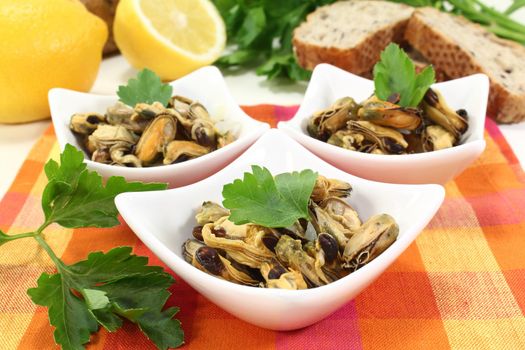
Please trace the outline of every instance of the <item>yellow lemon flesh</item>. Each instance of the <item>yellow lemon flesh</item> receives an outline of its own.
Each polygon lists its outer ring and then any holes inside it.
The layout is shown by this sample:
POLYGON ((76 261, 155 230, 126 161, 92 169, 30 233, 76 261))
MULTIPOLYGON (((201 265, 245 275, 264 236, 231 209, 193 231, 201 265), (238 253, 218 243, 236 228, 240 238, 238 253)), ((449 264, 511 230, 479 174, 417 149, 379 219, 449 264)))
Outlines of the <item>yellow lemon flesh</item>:
POLYGON ((224 48, 226 40, 225 26, 220 15, 212 3, 208 0, 121 0, 117 8, 113 29, 115 40, 121 52, 136 69, 148 68, 154 71, 164 80, 172 80, 182 76, 196 69, 214 62, 219 56, 224 48))
POLYGON ((83 91, 88 91, 95 80, 102 57, 102 48, 108 36, 107 26, 102 20, 88 12, 78 0, 16 0, 16 1, 0 1, 0 41, 2 45, 2 52, 0 56, 0 123, 20 123, 49 117, 49 109, 47 97, 50 88, 59 87, 83 91))

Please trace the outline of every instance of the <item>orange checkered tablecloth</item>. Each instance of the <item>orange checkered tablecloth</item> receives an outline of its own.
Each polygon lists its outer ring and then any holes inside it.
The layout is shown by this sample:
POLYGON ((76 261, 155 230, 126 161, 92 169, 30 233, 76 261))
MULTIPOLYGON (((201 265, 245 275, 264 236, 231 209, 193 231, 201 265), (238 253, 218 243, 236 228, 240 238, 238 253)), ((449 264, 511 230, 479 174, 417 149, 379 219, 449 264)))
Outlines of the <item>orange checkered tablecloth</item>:
MULTIPOLYGON (((494 122, 487 120, 485 136, 488 147, 480 158, 458 177, 446 185, 446 198, 439 212, 420 236, 393 265, 368 288, 338 311, 319 323, 297 331, 277 332, 258 328, 235 318, 208 301, 175 275, 177 282, 171 289, 173 294, 167 304, 181 307, 178 316, 186 335, 184 349, 446 349, 525 349, 525 176, 515 156, 494 122)), ((0 246, 0 349, 56 349, 45 309, 34 305, 25 292, 36 285, 36 280, 43 271, 53 272, 53 264, 32 239, 26 239, 0 246)), ((51 127, 39 140, 25 161, 10 189, 0 203, 0 229, 11 234, 21 233, 35 228, 44 220, 39 204, 46 181, 42 166, 50 157, 57 158, 59 150, 54 133, 51 127)), ((163 265, 138 239, 126 225, 108 229, 69 229, 53 226, 47 230, 46 238, 55 251, 68 263, 84 259, 90 251, 106 251, 115 246, 132 245, 136 254, 150 256, 150 264, 163 265)), ((111 334, 103 330, 92 338, 90 349, 155 349, 133 325, 126 324, 123 329, 111 334)), ((274 126, 277 121, 289 119, 297 108, 261 105, 244 108, 249 114, 274 126)))

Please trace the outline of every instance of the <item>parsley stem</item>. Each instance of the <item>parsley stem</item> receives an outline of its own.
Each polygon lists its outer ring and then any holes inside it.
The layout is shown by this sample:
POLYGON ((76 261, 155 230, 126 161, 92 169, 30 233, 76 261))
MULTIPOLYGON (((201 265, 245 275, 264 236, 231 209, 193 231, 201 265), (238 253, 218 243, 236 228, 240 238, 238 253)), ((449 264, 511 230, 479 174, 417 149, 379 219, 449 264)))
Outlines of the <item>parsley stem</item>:
POLYGON ((24 233, 12 235, 8 235, 2 234, 0 237, 0 241, 4 241, 6 242, 24 238, 33 237, 34 237, 40 233, 37 232, 26 232, 28 233, 24 233))
POLYGON ((44 239, 40 234, 34 236, 35 239, 39 244, 46 252, 54 263, 59 271, 60 272, 65 269, 67 269, 65 265, 60 258, 58 258, 52 249, 47 243, 44 239))

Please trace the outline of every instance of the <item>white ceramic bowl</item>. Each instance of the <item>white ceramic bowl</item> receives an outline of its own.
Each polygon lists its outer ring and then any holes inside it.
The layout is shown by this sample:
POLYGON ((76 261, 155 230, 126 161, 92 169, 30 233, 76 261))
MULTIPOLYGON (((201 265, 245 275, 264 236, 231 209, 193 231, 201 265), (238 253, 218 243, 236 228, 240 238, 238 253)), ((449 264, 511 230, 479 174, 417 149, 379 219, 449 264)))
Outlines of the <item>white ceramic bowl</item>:
POLYGON ((339 98, 349 96, 360 102, 369 97, 375 91, 373 82, 327 64, 320 64, 315 68, 302 103, 295 116, 289 121, 279 123, 278 128, 284 131, 311 151, 333 165, 345 171, 364 178, 379 181, 395 183, 434 183, 443 184, 460 173, 484 151, 485 143, 483 136, 489 87, 488 76, 480 74, 437 84, 433 86, 441 92, 450 106, 456 110, 462 108, 469 112, 469 127, 460 144, 452 148, 426 153, 403 155, 386 155, 368 154, 344 149, 321 141, 309 136, 306 130, 308 119, 315 112, 329 106, 339 98))
MULTIPOLYGON (((245 321, 261 327, 278 330, 288 330, 300 328, 315 323, 332 313, 353 298, 379 276, 408 246, 432 218, 444 199, 444 189, 438 185, 397 185, 369 181, 348 174, 328 164, 308 151, 281 131, 273 129, 267 132, 242 155, 231 164, 211 177, 189 186, 166 191, 120 194, 116 199, 116 204, 124 219, 146 246, 183 279, 204 296, 230 313, 245 321), (354 187, 349 201, 363 219, 379 213, 388 213, 395 218, 400 228, 398 240, 374 260, 355 272, 335 282, 318 288, 296 291, 258 288, 239 285, 219 279, 203 272, 184 261, 181 252, 181 246, 185 240, 192 237, 192 229, 196 224, 194 216, 203 201, 210 200, 222 203, 222 187, 243 175, 253 164, 267 167, 274 175, 285 172, 296 171, 308 168, 328 177, 347 181, 354 187)), ((396 301, 384 299, 384 303, 396 301)))
MULTIPOLYGON (((201 102, 208 110, 213 119, 219 121, 217 127, 221 130, 231 129, 238 134, 238 139, 229 145, 203 156, 180 163, 162 166, 139 168, 130 168, 99 163, 91 161, 86 153, 86 163, 89 169, 96 171, 105 178, 112 176, 122 176, 131 181, 166 182, 172 187, 177 187, 193 183, 209 176, 228 164, 240 154, 269 128, 268 124, 254 120, 242 111, 231 95, 219 70, 215 67, 209 66, 200 69, 184 77, 170 83, 173 87, 173 94, 182 95, 201 102)), ((117 95, 107 96, 83 93, 65 89, 52 89, 49 93, 49 101, 54 128, 59 144, 62 150, 67 142, 82 150, 77 139, 69 128, 69 122, 72 114, 79 112, 93 112, 104 113, 108 107, 116 103, 118 99, 117 95)))

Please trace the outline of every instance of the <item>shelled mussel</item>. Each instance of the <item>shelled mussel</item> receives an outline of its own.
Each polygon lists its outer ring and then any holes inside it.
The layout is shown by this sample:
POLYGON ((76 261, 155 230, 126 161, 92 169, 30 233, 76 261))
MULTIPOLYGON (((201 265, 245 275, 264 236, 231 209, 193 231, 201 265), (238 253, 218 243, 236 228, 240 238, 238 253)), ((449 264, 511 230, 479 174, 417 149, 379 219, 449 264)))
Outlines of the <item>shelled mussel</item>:
POLYGON ((183 256, 188 263, 205 272, 222 279, 239 284, 265 288, 300 289, 312 288, 328 284, 349 274, 371 261, 384 251, 397 239, 399 228, 393 217, 386 214, 375 215, 363 222, 354 208, 345 200, 350 194, 352 187, 346 182, 318 176, 309 202, 310 220, 300 219, 292 227, 271 228, 249 223, 237 226, 229 220, 230 212, 217 203, 205 202, 195 216, 198 225, 193 228, 193 238, 186 241, 182 247, 183 256))
POLYGON ((173 96, 166 107, 157 101, 151 104, 139 103, 132 107, 119 102, 108 108, 105 114, 93 113, 77 113, 72 116, 70 122, 70 129, 78 136, 92 160, 101 163, 132 167, 145 167, 171 164, 202 156, 226 145, 234 141, 234 137, 230 132, 222 133, 218 131, 215 124, 205 107, 198 102, 181 96, 173 96))
POLYGON ((381 154, 405 154, 427 152, 453 147, 459 144, 468 127, 468 113, 463 109, 455 111, 448 105, 439 91, 428 89, 421 103, 416 107, 402 107, 398 105, 399 96, 394 95, 387 101, 383 101, 374 95, 360 104, 356 103, 352 98, 346 97, 339 99, 331 106, 315 113, 308 119, 307 130, 309 135, 322 141, 347 149, 366 153, 381 154))

